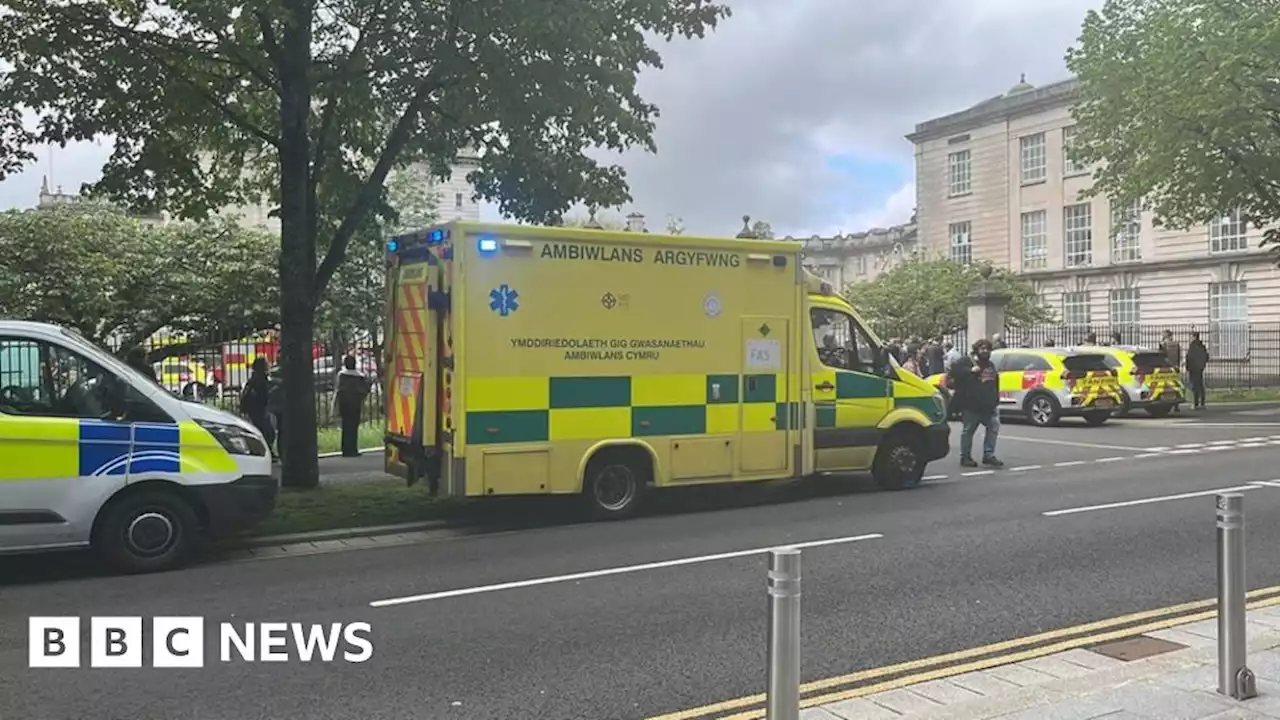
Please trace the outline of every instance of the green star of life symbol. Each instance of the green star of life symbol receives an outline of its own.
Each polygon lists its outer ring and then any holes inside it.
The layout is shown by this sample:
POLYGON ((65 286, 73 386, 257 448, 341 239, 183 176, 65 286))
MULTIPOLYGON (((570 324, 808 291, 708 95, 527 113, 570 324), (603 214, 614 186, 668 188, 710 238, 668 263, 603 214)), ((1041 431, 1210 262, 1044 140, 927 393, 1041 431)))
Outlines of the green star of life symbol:
POLYGON ((767 323, 760 326, 759 331, 762 337, 767 337, 771 331, 771 330, 767 323))

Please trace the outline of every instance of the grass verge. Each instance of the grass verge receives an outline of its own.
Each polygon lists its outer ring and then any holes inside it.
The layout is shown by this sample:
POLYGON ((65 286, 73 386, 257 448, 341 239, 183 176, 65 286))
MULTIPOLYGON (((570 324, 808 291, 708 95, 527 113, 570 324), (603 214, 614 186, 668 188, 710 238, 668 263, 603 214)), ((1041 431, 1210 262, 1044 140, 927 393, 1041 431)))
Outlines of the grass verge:
POLYGON ((407 488, 403 480, 396 480, 326 485, 313 489, 282 489, 274 511, 265 521, 251 531, 249 535, 260 536, 416 522, 441 518, 458 508, 462 502, 455 499, 436 499, 429 495, 424 483, 407 488))
POLYGON ((1239 402, 1262 401, 1280 401, 1280 388, 1244 388, 1240 389, 1220 390, 1206 390, 1206 402, 1210 404, 1214 402, 1239 402))
MULTIPOLYGON (((381 447, 384 442, 384 424, 380 421, 362 423, 359 427, 358 448, 381 447)), ((318 453, 337 452, 341 450, 341 430, 337 427, 320 427, 317 432, 318 453)))

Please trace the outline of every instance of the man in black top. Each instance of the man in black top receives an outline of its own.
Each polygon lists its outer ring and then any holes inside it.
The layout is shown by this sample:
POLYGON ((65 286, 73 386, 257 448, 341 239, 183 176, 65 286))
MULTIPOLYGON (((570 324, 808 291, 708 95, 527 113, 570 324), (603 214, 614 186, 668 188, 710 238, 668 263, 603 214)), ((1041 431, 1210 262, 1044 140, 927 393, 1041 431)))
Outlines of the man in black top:
POLYGON ((953 390, 952 404, 961 411, 962 429, 960 440, 960 462, 963 467, 978 467, 972 456, 972 446, 977 427, 984 426, 983 451, 982 464, 994 468, 1003 467, 1003 463, 994 455, 1000 426, 998 414, 999 396, 999 377, 991 358, 993 348, 991 341, 980 339, 973 344, 971 356, 954 361, 948 374, 949 385, 953 390))
POLYGON ((1205 390, 1204 375, 1209 359, 1209 353, 1200 338, 1199 332, 1192 332, 1192 337, 1186 352, 1186 369, 1188 373, 1193 394, 1193 408, 1205 408, 1205 390))

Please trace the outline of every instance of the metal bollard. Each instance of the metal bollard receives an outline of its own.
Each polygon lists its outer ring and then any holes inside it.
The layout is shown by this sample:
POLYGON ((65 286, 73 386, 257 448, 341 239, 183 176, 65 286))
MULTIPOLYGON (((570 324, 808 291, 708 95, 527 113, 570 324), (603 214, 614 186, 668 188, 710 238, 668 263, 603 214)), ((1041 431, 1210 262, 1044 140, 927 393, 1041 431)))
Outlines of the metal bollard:
POLYGON ((1218 667, 1218 692, 1238 700, 1245 700, 1256 696, 1256 678, 1247 665, 1246 630, 1246 591, 1243 495, 1237 492, 1217 494, 1218 667))
POLYGON ((800 695, 801 609, 801 551, 795 547, 770 550, 768 569, 769 614, 768 651, 767 720, 798 720, 800 695))

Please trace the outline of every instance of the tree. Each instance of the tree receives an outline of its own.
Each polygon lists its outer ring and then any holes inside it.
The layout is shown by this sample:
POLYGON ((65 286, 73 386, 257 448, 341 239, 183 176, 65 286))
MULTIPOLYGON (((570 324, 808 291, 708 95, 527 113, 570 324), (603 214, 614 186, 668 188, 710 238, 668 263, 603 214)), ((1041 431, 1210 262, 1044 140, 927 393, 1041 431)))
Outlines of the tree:
POLYGON ((280 208, 281 359, 285 402, 284 485, 314 487, 318 482, 311 354, 317 305, 364 221, 385 209, 384 181, 394 168, 420 163, 444 174, 463 146, 480 147, 480 166, 467 177, 507 217, 554 223, 576 202, 615 207, 629 200, 624 170, 594 161, 592 149, 655 148, 651 137, 658 109, 639 96, 635 80, 641 68, 662 65, 652 39, 701 36, 729 13, 725 6, 703 0, 636 0, 624 3, 572 0, 550 4, 479 0, 346 0, 320 5, 311 0, 177 0, 1 0, 0 53, 6 64, 0 87, 0 174, 33 160, 30 145, 112 137, 115 149, 93 191, 136 207, 161 208, 180 217, 199 218, 221 205, 267 201, 280 208), (23 125, 23 111, 39 116, 38 126, 23 125))
POLYGON ((752 223, 751 228, 751 232, 756 239, 774 239, 773 231, 770 223, 766 221, 758 220, 752 223))
MULTIPOLYGON (((1081 80, 1076 110, 1077 128, 1074 150, 1077 162, 1096 166, 1093 192, 1111 196, 1113 206, 1128 207, 1140 200, 1162 224, 1183 229, 1202 224, 1238 208, 1244 221, 1260 228, 1280 219, 1280 10, 1274 1, 1226 0, 1107 0, 1102 10, 1087 13, 1078 45, 1067 53, 1067 65, 1081 80)), ((1276 228, 1265 232, 1264 244, 1280 241, 1276 228)))
POLYGON ((608 230, 620 231, 626 228, 626 221, 616 213, 607 212, 603 213, 591 210, 586 217, 579 215, 572 215, 564 217, 561 222, 561 226, 578 228, 597 227, 608 230))
POLYGON ((136 220, 115 209, 98 205, 70 205, 41 210, 0 212, 0 315, 68 325, 99 344, 126 348, 141 343, 161 329, 190 334, 214 342, 243 337, 278 323, 278 295, 274 265, 278 247, 273 237, 220 219, 199 224, 183 223, 156 225, 136 220))
POLYGON ((1005 315, 1010 323, 1026 325, 1052 321, 1053 316, 1029 285, 1012 272, 987 265, 964 265, 945 259, 907 258, 871 281, 849 285, 843 294, 872 324, 903 336, 916 335, 927 338, 953 333, 967 326, 968 294, 984 280, 983 273, 989 273, 989 280, 1010 297, 1005 315))
POLYGON ((669 215, 665 228, 668 235, 682 235, 685 231, 685 224, 682 217, 669 215))

